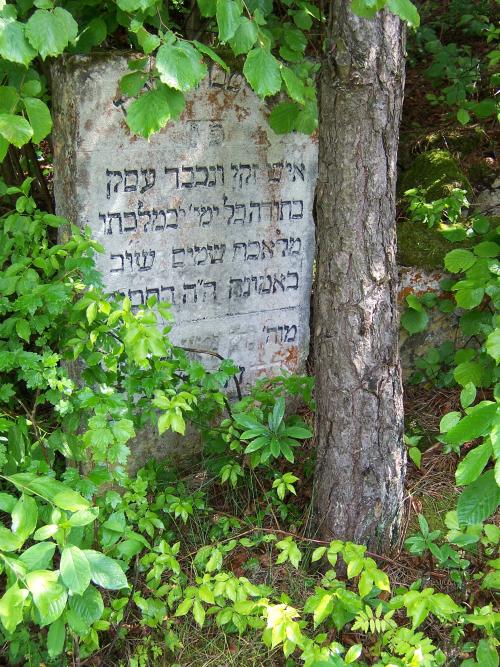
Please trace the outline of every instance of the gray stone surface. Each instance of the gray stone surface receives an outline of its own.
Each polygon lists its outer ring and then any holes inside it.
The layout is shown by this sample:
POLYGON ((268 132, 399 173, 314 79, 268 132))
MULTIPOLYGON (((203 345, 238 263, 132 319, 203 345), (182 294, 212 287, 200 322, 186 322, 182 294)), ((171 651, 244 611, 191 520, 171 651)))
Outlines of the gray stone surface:
POLYGON ((239 73, 227 74, 215 67, 205 81, 189 95, 182 118, 147 140, 130 135, 123 117, 127 103, 118 92, 119 77, 128 70, 125 56, 106 56, 72 57, 58 62, 54 74, 54 182, 57 211, 78 225, 89 226, 106 251, 96 259, 108 290, 130 296, 133 305, 139 305, 152 295, 171 303, 175 322, 170 336, 180 346, 216 351, 239 364, 244 388, 260 376, 284 371, 303 372, 309 349, 309 307, 314 247, 313 199, 317 172, 317 140, 300 134, 277 136, 267 124, 268 107, 250 90, 239 73))

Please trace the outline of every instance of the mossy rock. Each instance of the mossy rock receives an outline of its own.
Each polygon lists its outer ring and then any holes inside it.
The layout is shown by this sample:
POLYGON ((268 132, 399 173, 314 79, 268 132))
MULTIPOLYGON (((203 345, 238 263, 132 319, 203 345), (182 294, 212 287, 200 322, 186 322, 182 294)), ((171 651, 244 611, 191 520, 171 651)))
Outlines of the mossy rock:
POLYGON ((413 266, 428 270, 443 269, 445 255, 456 246, 445 239, 441 233, 436 229, 430 229, 423 223, 406 220, 402 220, 397 225, 397 260, 399 265, 404 266, 413 266))
POLYGON ((398 184, 398 193, 401 198, 405 191, 417 187, 422 190, 428 202, 447 196, 453 188, 459 187, 466 190, 470 198, 472 194, 472 188, 466 176, 461 170, 458 163, 449 151, 436 149, 419 154, 416 158, 409 169, 402 174, 398 184))

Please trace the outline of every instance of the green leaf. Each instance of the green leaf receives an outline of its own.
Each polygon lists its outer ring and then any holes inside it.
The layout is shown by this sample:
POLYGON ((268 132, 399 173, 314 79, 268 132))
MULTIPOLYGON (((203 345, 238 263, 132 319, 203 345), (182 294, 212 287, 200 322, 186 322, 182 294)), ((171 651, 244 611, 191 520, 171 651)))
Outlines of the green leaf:
POLYGON ((154 0, 117 0, 117 4, 124 12, 131 13, 139 11, 148 9, 152 5, 154 0))
POLYGON ((35 11, 26 24, 26 35, 30 43, 40 54, 43 60, 48 56, 57 56, 63 53, 68 44, 76 39, 78 32, 78 25, 70 13, 62 8, 58 7, 51 11, 40 9, 35 11))
POLYGON ((311 557, 311 562, 315 562, 321 559, 326 552, 327 548, 324 546, 315 549, 311 557))
POLYGON ((466 270, 472 266, 476 262, 476 258, 473 253, 465 249, 458 248, 449 252, 445 257, 445 268, 452 273, 458 273, 466 270))
POLYGON ((455 475, 457 486, 463 486, 468 485, 479 477, 489 460, 492 453, 492 447, 490 442, 486 442, 471 450, 458 465, 455 475))
POLYGON ((491 404, 480 404, 471 409, 470 413, 458 422, 456 425, 449 429, 443 439, 446 443, 451 444, 460 445, 468 441, 474 440, 487 432, 493 422, 497 413, 497 404, 489 403, 491 404))
POLYGON ((285 431, 287 436, 297 439, 307 439, 312 437, 313 433, 309 429, 299 426, 288 426, 285 431))
POLYGON ((27 113, 30 124, 33 130, 33 134, 32 141, 36 144, 40 143, 44 138, 48 136, 52 129, 52 118, 48 107, 43 101, 37 98, 29 97, 23 98, 23 103, 27 113))
POLYGON ((203 62, 200 53, 189 43, 185 41, 179 41, 173 45, 164 45, 159 48, 156 58, 156 66, 158 70, 161 81, 171 87, 182 92, 186 92, 196 86, 207 75, 207 67, 203 62))
POLYGON ((0 525, 0 550, 8 552, 16 551, 24 544, 25 538, 21 535, 17 535, 13 533, 4 526, 0 525))
POLYGON ((457 112, 457 119, 460 123, 462 125, 466 125, 470 120, 470 116, 469 112, 465 109, 464 108, 460 108, 457 112))
POLYGON ((79 53, 88 53, 92 48, 101 44, 106 38, 108 33, 108 29, 105 21, 101 17, 93 18, 78 37, 77 45, 79 53))
POLYGON ((14 632, 15 628, 23 621, 23 610, 24 602, 29 595, 29 591, 25 589, 20 589, 17 582, 8 589, 0 600, 0 619, 6 631, 10 633, 14 632))
POLYGON ((82 595, 90 583, 91 574, 89 563, 84 553, 77 546, 68 546, 63 549, 61 556, 60 567, 61 577, 63 582, 72 594, 82 595))
POLYGON ((234 36, 239 26, 239 21, 241 13, 241 5, 234 0, 217 0, 216 12, 216 16, 219 32, 219 39, 223 44, 234 36))
POLYGON ((483 299, 484 295, 484 288, 461 288, 463 289, 458 289, 455 295, 455 299, 458 306, 469 310, 476 307, 480 305, 483 299))
POLYGON ((171 114, 166 94, 164 88, 159 88, 145 93, 132 103, 127 111, 126 121, 129 128, 134 134, 138 134, 146 139, 166 125, 171 118, 171 114))
POLYGON ((33 130, 27 120, 18 115, 12 114, 0 113, 0 135, 19 149, 25 144, 28 143, 33 135, 33 130))
POLYGON ((253 47, 257 40, 258 34, 258 30, 255 22, 251 21, 247 18, 242 16, 239 19, 238 27, 233 37, 228 40, 231 47, 235 55, 240 55, 248 52, 253 47))
POLYGON ((16 331, 19 337, 28 342, 31 335, 31 331, 29 323, 24 319, 20 319, 16 321, 16 331))
POLYGON ((203 17, 211 17, 215 16, 216 12, 217 0, 197 0, 198 5, 200 12, 203 17))
POLYGON ((49 625, 59 618, 63 612, 66 605, 67 597, 67 592, 63 585, 57 581, 58 576, 56 572, 45 570, 37 570, 26 575, 26 583, 28 588, 32 594, 34 603, 39 612, 42 626, 49 625))
POLYGON ((467 382, 464 386, 460 394, 460 402, 463 409, 469 407, 474 401, 476 397, 476 387, 473 382, 467 382))
POLYGON ((267 50, 260 47, 256 47, 249 52, 244 64, 243 73, 253 89, 260 97, 264 97, 276 94, 281 88, 281 82, 280 65, 276 58, 267 50))
POLYGON ((120 590, 128 587, 128 583, 125 574, 117 562, 99 552, 92 550, 84 550, 83 552, 87 559, 90 566, 90 573, 92 581, 97 585, 110 590, 120 590))
POLYGON ((230 71, 228 66, 222 58, 210 47, 196 40, 192 40, 193 45, 196 46, 197 50, 202 53, 206 55, 210 58, 216 63, 223 69, 227 72, 230 71))
POLYGON ((202 628, 204 623, 205 617, 205 612, 203 607, 199 600, 195 598, 193 605, 192 613, 195 620, 197 624, 202 628))
POLYGON ((71 596, 69 602, 69 608, 73 611, 90 626, 96 621, 100 619, 104 610, 103 600, 101 594, 94 586, 90 585, 81 596, 77 595, 71 596))
POLYGON ((398 16, 412 27, 418 28, 420 24, 420 17, 417 9, 413 3, 409 0, 388 0, 387 6, 390 11, 398 16))
POLYGON ((494 331, 490 333, 486 341, 486 350, 491 357, 498 363, 500 360, 500 328, 496 327, 494 331))
POLYGON ((362 652, 362 644, 356 644, 351 646, 345 655, 344 660, 346 664, 350 664, 356 661, 362 652))
POLYGON ((38 508, 35 499, 24 494, 22 494, 12 512, 12 532, 20 536, 25 540, 35 531, 38 517, 38 508))
POLYGON ((492 640, 484 639, 480 639, 476 651, 476 656, 477 662, 480 667, 498 667, 499 663, 499 659, 498 652, 492 640))
POLYGON ((294 102, 282 102, 274 107, 269 117, 269 123, 274 132, 278 134, 286 134, 292 132, 295 127, 298 116, 301 108, 294 102))
POLYGON ((119 83, 120 91, 125 95, 132 97, 134 97, 139 94, 148 79, 148 74, 141 71, 136 71, 125 75, 121 79, 119 83))
POLYGON ((137 38, 138 42, 142 49, 144 53, 148 55, 158 48, 161 43, 160 38, 156 35, 149 32, 142 26, 137 33, 137 38))
POLYGON ((494 470, 490 470, 483 474, 462 492, 458 500, 457 509, 457 514, 459 522, 461 526, 480 523, 495 512, 500 502, 500 488, 495 481, 494 470))
POLYGON ((370 19, 374 17, 379 10, 385 5, 386 0, 352 0, 351 5, 351 10, 357 15, 361 17, 370 19))
POLYGON ((6 60, 27 66, 36 55, 36 51, 31 47, 25 35, 25 26, 21 23, 17 21, 0 18, 0 56, 6 60))
POLYGON ((429 319, 427 313, 415 310, 410 308, 405 311, 401 317, 401 324, 408 332, 411 335, 421 332, 426 329, 429 319))
POLYGON ((305 87, 303 82, 289 67, 283 67, 281 70, 281 75, 285 84, 288 94, 293 101, 303 104, 305 100, 305 87))
POLYGON ((500 246, 496 243, 492 241, 484 241, 474 246, 474 254, 482 258, 494 258, 498 256, 500 250, 500 246))
POLYGON ((47 635, 47 647, 49 655, 52 658, 56 657, 62 653, 64 648, 66 635, 64 619, 60 618, 50 625, 47 635))
POLYGON ((467 385, 478 386, 482 386, 482 382, 484 374, 484 367, 481 363, 472 361, 467 361, 457 365, 453 372, 454 378, 458 384, 464 387, 467 385))
POLYGON ((26 566, 29 571, 48 569, 50 567, 56 546, 54 542, 42 542, 32 546, 20 554, 19 558, 26 566))

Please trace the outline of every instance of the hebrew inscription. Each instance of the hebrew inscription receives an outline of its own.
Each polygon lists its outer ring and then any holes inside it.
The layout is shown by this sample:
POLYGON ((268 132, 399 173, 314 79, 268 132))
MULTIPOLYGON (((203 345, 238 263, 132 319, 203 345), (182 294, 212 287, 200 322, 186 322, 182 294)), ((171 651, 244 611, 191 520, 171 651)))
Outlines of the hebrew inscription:
POLYGON ((308 352, 309 332, 309 304, 314 247, 313 200, 317 169, 317 148, 314 138, 296 134, 277 136, 267 124, 268 108, 252 93, 239 73, 212 68, 206 81, 189 95, 182 118, 148 140, 130 136, 122 118, 129 101, 117 97, 117 81, 128 66, 119 55, 114 59, 93 61, 87 57, 74 58, 70 67, 60 66, 54 95, 60 112, 55 125, 55 188, 58 211, 83 226, 88 225, 106 251, 96 259, 108 292, 130 298, 133 309, 144 305, 151 297, 170 304, 175 323, 170 334, 175 344, 218 352, 239 364, 241 381, 245 387, 261 375, 303 371, 308 352), (71 122, 64 113, 65 104, 77 110, 71 122), (65 173, 63 165, 70 162, 73 167, 65 173))

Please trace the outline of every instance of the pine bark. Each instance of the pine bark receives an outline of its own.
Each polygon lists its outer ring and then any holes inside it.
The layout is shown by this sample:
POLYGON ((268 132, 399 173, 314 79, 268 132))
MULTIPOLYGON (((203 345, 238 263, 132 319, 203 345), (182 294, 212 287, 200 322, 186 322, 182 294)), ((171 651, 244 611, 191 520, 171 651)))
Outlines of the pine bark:
POLYGON ((318 456, 315 483, 316 516, 319 532, 327 539, 344 539, 362 543, 379 552, 388 551, 397 538, 406 460, 403 444, 403 407, 398 345, 397 279, 395 221, 396 156, 404 85, 404 27, 398 18, 384 10, 371 20, 359 18, 350 11, 350 0, 332 0, 329 30, 330 51, 320 74, 319 177, 317 196, 317 251, 313 330, 316 383, 318 456))

